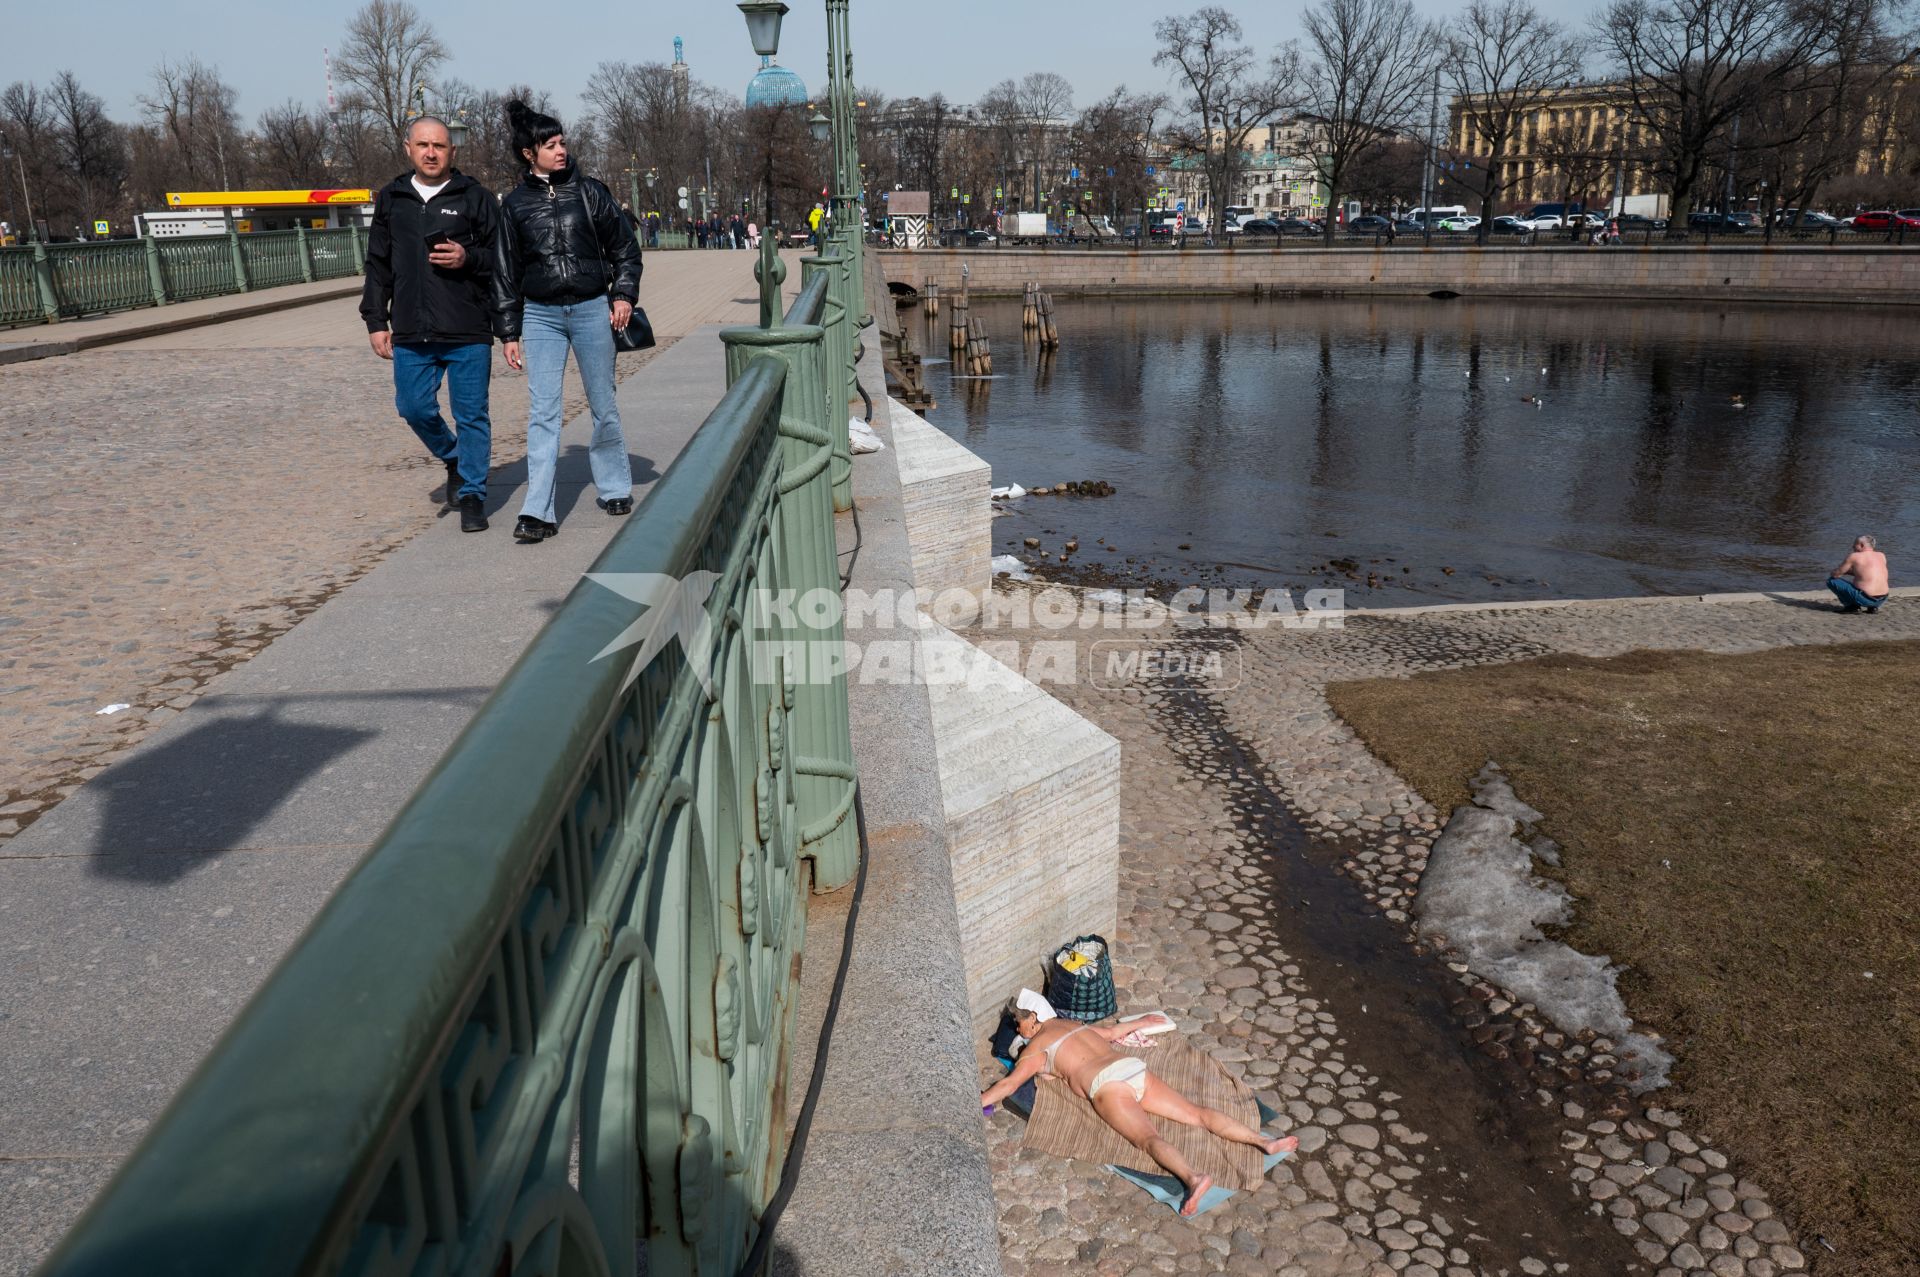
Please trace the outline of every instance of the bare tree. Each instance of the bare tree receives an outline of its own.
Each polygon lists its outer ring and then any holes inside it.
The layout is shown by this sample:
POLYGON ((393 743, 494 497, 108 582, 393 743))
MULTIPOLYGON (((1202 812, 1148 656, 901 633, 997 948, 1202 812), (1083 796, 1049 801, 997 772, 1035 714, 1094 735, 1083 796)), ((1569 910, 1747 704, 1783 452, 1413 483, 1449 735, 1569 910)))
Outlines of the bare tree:
POLYGON ((53 190, 65 200, 53 204, 61 216, 57 226, 73 225, 79 230, 84 222, 123 211, 122 194, 128 167, 127 145, 122 128, 106 117, 103 99, 85 89, 71 70, 57 72, 48 94, 60 168, 53 190))
POLYGON ((1414 128, 1429 82, 1431 53, 1437 41, 1435 30, 1417 17, 1410 0, 1328 0, 1324 6, 1309 9, 1305 15, 1308 60, 1302 74, 1303 108, 1317 125, 1316 169, 1327 194, 1329 211, 1324 233, 1331 243, 1340 199, 1354 164, 1414 128))
POLYGON ((330 172, 330 140, 326 116, 312 110, 297 100, 291 99, 281 105, 264 111, 257 122, 256 159, 264 179, 275 187, 298 188, 327 184, 330 172))
POLYGON ((1582 44, 1537 11, 1530 0, 1474 0, 1449 23, 1442 53, 1442 72, 1459 106, 1461 135, 1457 145, 1466 157, 1466 165, 1455 170, 1480 199, 1479 240, 1486 242, 1500 194, 1518 184, 1518 174, 1508 174, 1510 153, 1529 113, 1536 108, 1546 90, 1578 79, 1586 56, 1582 44))
POLYGON ((1218 6, 1204 6, 1190 15, 1161 19, 1154 28, 1159 45, 1154 64, 1174 67, 1185 94, 1190 119, 1175 127, 1169 138, 1175 149, 1201 157, 1207 180, 1211 221, 1216 233, 1223 231, 1224 208, 1234 200, 1236 178, 1244 164, 1246 139, 1255 127, 1272 120, 1300 96, 1298 54, 1287 48, 1261 63, 1252 49, 1240 43, 1243 31, 1236 17, 1218 6))
POLYGON ((388 128, 396 154, 416 94, 450 55, 429 24, 408 0, 369 0, 348 22, 347 35, 333 61, 335 73, 364 109, 388 128))
POLYGON ((1681 229, 1702 191, 1702 177, 1714 158, 1731 152, 1737 119, 1754 113, 1773 96, 1802 93, 1813 69, 1832 56, 1838 29, 1829 8, 1793 0, 1614 0, 1601 23, 1601 39, 1628 85, 1632 112, 1655 148, 1656 163, 1670 190, 1670 224, 1681 229))
POLYGON ((1075 131, 1075 150, 1097 204, 1104 204, 1112 214, 1145 207, 1150 186, 1145 171, 1153 143, 1157 118, 1167 108, 1164 94, 1130 94, 1124 83, 1081 113, 1075 131))
MULTIPOLYGON (((171 161, 164 176, 169 183, 179 179, 188 189, 205 189, 217 184, 220 189, 232 189, 228 159, 239 160, 242 155, 242 135, 236 120, 237 91, 221 79, 218 70, 191 57, 179 62, 163 60, 152 72, 150 90, 138 98, 144 120, 159 136, 171 161)), ((143 192, 155 198, 158 192, 143 192)))
POLYGON ((51 177, 57 168, 51 107, 46 95, 30 82, 14 82, 0 92, 0 135, 5 144, 0 156, 5 162, 5 172, 0 174, 0 189, 6 190, 9 220, 16 220, 24 230, 23 238, 32 236, 32 221, 49 219, 48 193, 51 177))
POLYGON ((1830 13, 1834 27, 1830 54, 1809 70, 1807 80, 1797 93, 1775 95, 1756 104, 1748 136, 1762 143, 1752 148, 1752 171, 1763 184, 1762 201, 1768 236, 1773 235, 1773 210, 1792 209, 1795 229, 1823 185, 1861 167, 1878 168, 1890 151, 1887 135, 1911 133, 1913 117, 1898 114, 1904 98, 1910 107, 1914 62, 1920 51, 1913 49, 1911 32, 1895 33, 1889 28, 1905 6, 1902 0, 1846 0, 1830 13))
MULTIPOLYGON (((1534 151, 1544 168, 1559 180, 1559 199, 1570 207, 1577 202, 1584 210, 1594 208, 1596 193, 1603 189, 1615 159, 1612 130, 1603 118, 1585 127, 1573 120, 1565 120, 1551 125, 1539 134, 1534 151)), ((1584 224, 1575 222, 1570 213, 1566 219, 1566 237, 1577 242, 1584 234, 1584 224)))
MULTIPOLYGON (((998 180, 997 184, 1004 192, 1010 206, 1028 207, 1024 191, 1026 171, 1021 157, 1025 136, 1018 84, 1010 79, 994 85, 982 95, 976 105, 998 180), (1017 174, 1021 180, 1017 185, 1014 179, 1017 174)), ((1038 204, 1037 194, 1032 203, 1038 204)))
POLYGON ((1398 139, 1368 150, 1352 166, 1345 178, 1345 190, 1350 196, 1374 206, 1399 201, 1411 202, 1420 193, 1427 156, 1426 147, 1413 139, 1398 139))
POLYGON ((1071 85, 1064 77, 1052 72, 1033 72, 1023 77, 1016 88, 1016 102, 1024 137, 1025 153, 1032 176, 1031 190, 1042 200, 1058 176, 1057 142, 1064 139, 1073 97, 1071 85))

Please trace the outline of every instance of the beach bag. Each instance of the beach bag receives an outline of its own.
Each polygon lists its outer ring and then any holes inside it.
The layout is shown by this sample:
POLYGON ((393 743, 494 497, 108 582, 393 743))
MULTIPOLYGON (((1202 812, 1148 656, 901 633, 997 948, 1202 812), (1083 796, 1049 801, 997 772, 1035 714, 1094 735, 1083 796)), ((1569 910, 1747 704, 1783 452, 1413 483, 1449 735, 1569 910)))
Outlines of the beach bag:
POLYGON ((1048 970, 1047 999, 1060 1016, 1088 1023, 1112 1017, 1117 1013, 1117 995, 1113 977, 1110 951, 1103 936, 1083 935, 1064 945, 1055 953, 1048 970))

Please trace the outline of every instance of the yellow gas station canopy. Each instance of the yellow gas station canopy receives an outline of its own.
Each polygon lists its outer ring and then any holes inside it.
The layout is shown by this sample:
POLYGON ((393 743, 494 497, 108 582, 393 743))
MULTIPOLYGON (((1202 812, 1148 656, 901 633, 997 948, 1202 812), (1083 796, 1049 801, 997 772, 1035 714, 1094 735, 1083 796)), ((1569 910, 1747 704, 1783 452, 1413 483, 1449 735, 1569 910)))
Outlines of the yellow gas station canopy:
POLYGON ((269 190, 202 192, 168 192, 166 196, 167 205, 171 208, 228 207, 246 207, 250 208, 344 204, 368 204, 374 201, 373 192, 368 188, 345 189, 269 190))

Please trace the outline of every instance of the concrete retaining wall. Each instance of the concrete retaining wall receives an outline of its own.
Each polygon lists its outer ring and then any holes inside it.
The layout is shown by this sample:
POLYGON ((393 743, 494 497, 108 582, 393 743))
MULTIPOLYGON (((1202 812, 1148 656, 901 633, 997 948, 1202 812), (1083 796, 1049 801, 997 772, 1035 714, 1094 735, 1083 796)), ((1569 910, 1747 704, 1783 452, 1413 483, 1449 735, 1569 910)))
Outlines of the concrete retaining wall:
POLYGON ((1117 934, 1120 746, 1116 740, 982 648, 928 621, 928 666, 943 671, 928 687, 935 736, 971 1018, 977 1041, 991 1034, 1005 1001, 1023 986, 1043 989, 1049 955, 1062 943, 1085 933, 1117 934))
POLYGON ((1253 250, 883 250, 875 254, 891 281, 921 287, 932 277, 945 293, 959 288, 965 263, 971 292, 984 295, 1018 294, 1029 280, 1054 293, 1426 295, 1441 289, 1465 296, 1501 296, 1920 305, 1920 248, 1611 247, 1323 249, 1288 246, 1253 250))
POLYGON ((916 586, 924 603, 942 592, 953 588, 982 594, 991 587, 991 535, 990 468, 987 463, 896 400, 887 400, 901 483, 916 586))

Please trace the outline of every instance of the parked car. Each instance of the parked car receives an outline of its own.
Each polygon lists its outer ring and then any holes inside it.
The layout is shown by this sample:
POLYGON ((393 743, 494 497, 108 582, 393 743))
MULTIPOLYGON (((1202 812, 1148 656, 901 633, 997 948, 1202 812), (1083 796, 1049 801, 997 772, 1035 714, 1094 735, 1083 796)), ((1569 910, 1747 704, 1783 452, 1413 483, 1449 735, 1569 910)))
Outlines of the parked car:
POLYGON ((1525 236, 1531 234, 1533 229, 1528 222, 1511 214, 1494 217, 1489 229, 1489 235, 1506 236, 1525 236))
POLYGON ((1798 229, 1824 232, 1834 228, 1840 227, 1844 224, 1827 214, 1810 210, 1803 212, 1796 209, 1789 208, 1776 211, 1774 218, 1776 226, 1783 229, 1793 229, 1798 218, 1798 229))
POLYGON ((1323 228, 1314 222, 1292 217, 1282 219, 1255 219, 1242 224, 1241 234, 1248 237, 1317 237, 1323 234, 1323 228))
POLYGON ((1438 220, 1435 224, 1438 230, 1450 232, 1465 232, 1475 230, 1480 224, 1481 220, 1479 216, 1462 214, 1446 217, 1438 220))
POLYGON ((1920 217, 1913 217, 1887 210, 1879 210, 1855 215, 1850 221, 1853 229, 1861 232, 1920 231, 1920 217))
POLYGON ((1517 219, 1530 231, 1549 231, 1561 229, 1563 225, 1563 217, 1559 214, 1548 213, 1517 219))
POLYGON ((1623 213, 1615 216, 1613 220, 1622 235, 1637 232, 1664 232, 1669 225, 1666 218, 1655 218, 1633 213, 1623 213))
POLYGON ((1743 234, 1758 228, 1750 223, 1751 214, 1726 214, 1714 212, 1689 212, 1687 224, 1689 231, 1720 235, 1743 234))
POLYGON ((1345 228, 1348 234, 1357 235, 1384 235, 1394 228, 1394 224, 1384 216, 1370 214, 1357 217, 1349 221, 1345 228))

